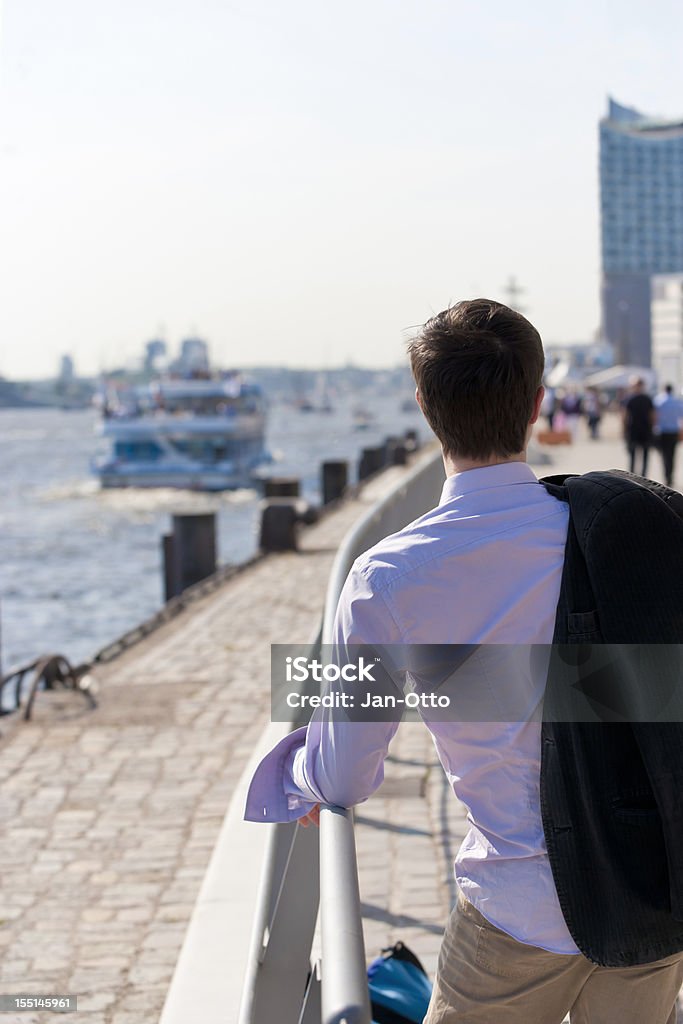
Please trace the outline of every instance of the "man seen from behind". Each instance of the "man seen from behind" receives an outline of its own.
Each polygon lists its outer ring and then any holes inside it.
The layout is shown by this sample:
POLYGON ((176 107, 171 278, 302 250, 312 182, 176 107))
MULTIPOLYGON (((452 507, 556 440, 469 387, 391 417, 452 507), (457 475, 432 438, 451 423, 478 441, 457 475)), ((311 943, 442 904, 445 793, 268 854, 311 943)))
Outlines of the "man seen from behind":
MULTIPOLYGON (((521 314, 493 300, 459 301, 430 320, 409 347, 419 403, 442 448, 446 479, 437 507, 356 559, 341 595, 335 623, 336 645, 511 645, 535 649, 552 643, 568 527, 568 507, 547 492, 526 462, 527 445, 542 402, 543 349, 538 332, 521 314)), ((470 828, 454 863, 459 895, 446 929, 427 1024, 560 1024, 569 1011, 574 1024, 674 1024, 674 1000, 683 980, 681 956, 625 969, 600 967, 581 954, 564 920, 545 844, 540 805, 541 724, 533 714, 516 722, 425 719, 442 765, 456 796, 468 807, 470 828)), ((252 783, 247 809, 250 820, 314 820, 319 802, 350 806, 366 799, 383 781, 383 762, 398 724, 391 721, 343 721, 320 709, 307 729, 288 736, 261 764, 252 783)), ((528 658, 523 680, 512 670, 482 681, 503 706, 516 686, 524 686, 529 708, 542 704, 547 666, 528 658)))

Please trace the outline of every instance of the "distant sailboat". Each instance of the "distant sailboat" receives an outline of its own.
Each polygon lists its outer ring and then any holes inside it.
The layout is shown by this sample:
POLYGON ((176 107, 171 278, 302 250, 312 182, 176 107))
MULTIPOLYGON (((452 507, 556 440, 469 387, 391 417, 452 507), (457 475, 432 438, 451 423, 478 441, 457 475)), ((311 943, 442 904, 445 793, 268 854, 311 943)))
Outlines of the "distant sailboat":
POLYGON ((328 391, 326 377, 325 373, 320 373, 317 378, 313 393, 307 396, 302 395, 295 401, 295 405, 298 411, 305 413, 320 413, 329 414, 335 411, 331 402, 328 391))
POLYGON ((316 384, 314 404, 316 410, 322 413, 329 414, 334 412, 334 408, 331 402, 328 389, 326 373, 322 372, 318 376, 316 384))

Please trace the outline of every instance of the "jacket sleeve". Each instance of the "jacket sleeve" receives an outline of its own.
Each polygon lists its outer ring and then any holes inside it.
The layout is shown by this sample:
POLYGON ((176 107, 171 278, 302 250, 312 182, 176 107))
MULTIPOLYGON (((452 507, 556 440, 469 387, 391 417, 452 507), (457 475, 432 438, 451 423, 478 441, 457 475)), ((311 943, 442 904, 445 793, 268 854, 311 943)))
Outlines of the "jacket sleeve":
POLYGON ((644 484, 603 503, 600 516, 584 516, 582 522, 586 561, 595 593, 602 635, 629 664, 622 677, 623 720, 629 720, 659 813, 669 871, 670 898, 673 917, 683 922, 683 646, 683 520, 644 484))
POLYGON ((664 839, 669 877, 669 891, 672 916, 678 921, 683 921, 683 766, 680 761, 683 748, 683 721, 669 722, 643 722, 632 725, 656 801, 664 839))

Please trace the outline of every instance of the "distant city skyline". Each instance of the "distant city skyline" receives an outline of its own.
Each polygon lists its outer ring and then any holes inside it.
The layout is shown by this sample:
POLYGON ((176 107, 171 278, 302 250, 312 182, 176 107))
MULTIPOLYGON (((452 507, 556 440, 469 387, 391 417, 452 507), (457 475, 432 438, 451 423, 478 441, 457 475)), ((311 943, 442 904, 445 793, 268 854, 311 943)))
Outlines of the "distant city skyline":
POLYGON ((683 113, 683 70, 678 43, 683 31, 683 11, 673 2, 578 3, 570 9, 550 10, 538 0, 470 7, 447 0, 350 0, 342 9, 307 1, 125 0, 114 6, 79 0, 4 0, 0 30, 1 137, 0 373, 13 379, 54 375, 62 354, 72 355, 78 373, 89 374, 133 360, 160 329, 172 347, 191 334, 207 340, 215 363, 229 365, 396 365, 403 361, 409 330, 457 299, 481 294, 504 301, 511 274, 524 290, 520 302, 548 345, 592 339, 600 321, 600 247, 597 127, 608 96, 666 118, 683 113))

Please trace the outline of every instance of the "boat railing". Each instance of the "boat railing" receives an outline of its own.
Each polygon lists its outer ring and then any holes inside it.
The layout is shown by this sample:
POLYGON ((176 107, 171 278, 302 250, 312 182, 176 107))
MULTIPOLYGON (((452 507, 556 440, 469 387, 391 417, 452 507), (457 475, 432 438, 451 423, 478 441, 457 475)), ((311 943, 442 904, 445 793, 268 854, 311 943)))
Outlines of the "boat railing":
MULTIPOLYGON (((322 806, 319 830, 286 823, 272 827, 260 888, 238 1024, 264 1024, 276 1020, 282 1024, 371 1024, 352 811, 334 806, 322 806), (320 932, 315 931, 320 909, 320 932)), ((333 564, 326 597, 320 640, 329 644, 338 599, 347 574, 358 555, 386 535, 399 529, 435 505, 445 476, 439 455, 430 453, 421 459, 403 481, 368 511, 344 539, 333 564)))

